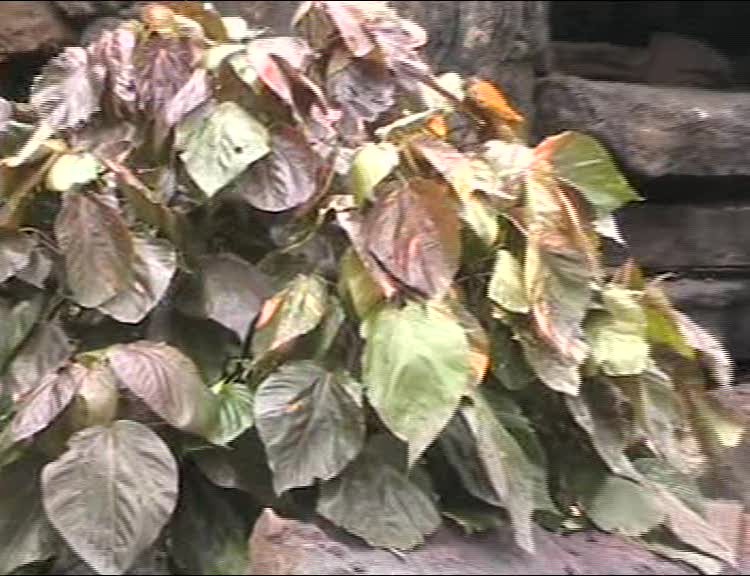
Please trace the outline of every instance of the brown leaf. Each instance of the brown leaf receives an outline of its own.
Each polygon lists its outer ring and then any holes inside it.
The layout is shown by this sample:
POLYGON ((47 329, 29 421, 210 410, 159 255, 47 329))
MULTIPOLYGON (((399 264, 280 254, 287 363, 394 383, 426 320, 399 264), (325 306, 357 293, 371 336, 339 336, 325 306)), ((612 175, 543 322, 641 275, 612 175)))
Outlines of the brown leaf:
POLYGON ((447 291, 459 266, 460 254, 459 224, 457 214, 449 202, 446 188, 434 181, 415 179, 408 183, 402 184, 378 198, 372 210, 368 213, 364 227, 367 249, 386 270, 401 282, 427 296, 439 296, 447 291))

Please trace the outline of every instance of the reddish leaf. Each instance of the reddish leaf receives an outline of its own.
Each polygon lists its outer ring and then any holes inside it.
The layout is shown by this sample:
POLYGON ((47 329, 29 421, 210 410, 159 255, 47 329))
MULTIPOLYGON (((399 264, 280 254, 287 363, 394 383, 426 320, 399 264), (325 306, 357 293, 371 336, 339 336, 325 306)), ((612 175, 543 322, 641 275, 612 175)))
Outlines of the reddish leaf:
POLYGON ((472 164, 469 159, 449 144, 433 137, 426 136, 413 139, 409 142, 453 188, 460 199, 468 201, 474 188, 472 164))
POLYGON ((64 195, 62 208, 55 222, 55 234, 65 257, 67 281, 78 303, 85 307, 96 307, 130 286, 133 279, 134 250, 131 235, 118 212, 97 195, 78 193, 64 195))
POLYGON ((135 112, 136 92, 135 69, 133 61, 133 56, 137 41, 135 33, 132 29, 122 26, 114 30, 105 30, 94 44, 88 47, 89 53, 100 62, 106 66, 105 110, 110 111, 118 117, 129 117, 135 112))
POLYGON ((189 113, 208 100, 211 96, 211 88, 207 71, 203 69, 197 69, 192 74, 189 79, 165 105, 163 115, 160 119, 163 123, 163 128, 166 130, 174 126, 189 113))
POLYGON ((311 198, 317 189, 317 179, 321 164, 320 160, 303 136, 295 129, 286 126, 278 128, 271 136, 270 152, 267 156, 256 162, 241 178, 236 187, 237 193, 253 206, 261 210, 272 212, 279 212, 299 206, 311 198))
POLYGON ((446 189, 434 181, 415 179, 378 198, 365 223, 365 237, 368 250, 385 269, 401 282, 427 296, 437 296, 449 289, 459 265, 460 255, 459 223, 456 212, 449 203, 446 189))
POLYGON ((48 373, 22 403, 12 422, 12 430, 15 441, 19 441, 30 437, 47 427, 70 403, 87 373, 85 368, 75 363, 67 366, 60 371, 48 373))
POLYGON ((360 2, 350 2, 327 1, 322 3, 327 13, 338 30, 349 51, 356 57, 362 57, 368 54, 375 47, 362 24, 368 13, 368 3, 360 2))
POLYGON ((293 104, 292 88, 288 79, 272 56, 282 59, 295 70, 301 70, 312 55, 312 51, 305 41, 297 38, 289 37, 275 37, 254 40, 247 46, 246 55, 248 61, 260 79, 280 98, 288 104, 293 104))

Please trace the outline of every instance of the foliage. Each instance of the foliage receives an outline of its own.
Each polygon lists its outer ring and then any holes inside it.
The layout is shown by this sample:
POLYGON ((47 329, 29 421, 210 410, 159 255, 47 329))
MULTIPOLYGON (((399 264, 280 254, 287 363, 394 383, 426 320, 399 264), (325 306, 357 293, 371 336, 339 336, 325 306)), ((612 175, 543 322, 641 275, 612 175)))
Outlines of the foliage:
POLYGON ((47 64, 31 90, 35 126, 5 118, 0 126, 3 150, 14 150, 0 165, 0 371, 0 572, 58 557, 68 548, 100 573, 122 573, 163 535, 176 570, 229 574, 241 568, 253 503, 303 515, 313 502, 319 514, 375 546, 409 549, 439 528, 441 514, 470 527, 512 522, 519 546, 533 551, 533 520, 582 513, 601 529, 644 538, 656 549, 663 532, 713 558, 732 563, 733 553, 704 518, 694 482, 709 457, 739 442, 745 424, 709 393, 731 381, 731 365, 715 339, 672 307, 657 282, 646 282, 631 261, 617 270, 604 265, 601 252, 613 230, 612 211, 638 198, 602 146, 587 135, 569 132, 527 146, 524 123, 496 86, 482 79, 434 75, 417 54, 427 35, 381 2, 304 2, 294 21, 301 38, 265 38, 193 1, 146 6, 141 20, 104 33, 89 47, 67 49, 47 64), (452 469, 454 482, 432 473, 437 465, 452 469))

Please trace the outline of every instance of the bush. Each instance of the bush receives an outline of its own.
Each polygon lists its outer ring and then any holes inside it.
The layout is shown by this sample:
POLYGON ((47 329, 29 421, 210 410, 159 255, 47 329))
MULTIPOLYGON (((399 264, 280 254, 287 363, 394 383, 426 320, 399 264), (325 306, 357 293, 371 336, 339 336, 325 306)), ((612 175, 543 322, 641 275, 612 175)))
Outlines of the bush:
POLYGON ((3 378, 0 431, 0 572, 37 562, 41 571, 68 548, 100 573, 122 573, 163 534, 175 570, 191 573, 237 573, 245 569, 247 534, 260 505, 301 517, 315 512, 374 546, 407 549, 417 546, 447 517, 473 532, 510 520, 519 546, 533 551, 532 521, 563 530, 593 524, 703 565, 734 553, 706 522, 695 482, 710 456, 740 440, 743 424, 708 392, 731 381, 731 363, 713 338, 670 305, 657 281, 647 283, 631 260, 616 270, 602 264, 602 243, 621 242, 611 213, 637 196, 599 142, 569 131, 530 147, 524 143, 525 121, 488 80, 434 75, 417 54, 427 35, 380 2, 307 2, 294 19, 301 38, 263 36, 192 1, 147 6, 142 19, 105 32, 90 46, 68 48, 46 66, 30 92, 34 126, 17 121, 8 102, 2 128, 0 275, 5 329, 0 344, 3 378))

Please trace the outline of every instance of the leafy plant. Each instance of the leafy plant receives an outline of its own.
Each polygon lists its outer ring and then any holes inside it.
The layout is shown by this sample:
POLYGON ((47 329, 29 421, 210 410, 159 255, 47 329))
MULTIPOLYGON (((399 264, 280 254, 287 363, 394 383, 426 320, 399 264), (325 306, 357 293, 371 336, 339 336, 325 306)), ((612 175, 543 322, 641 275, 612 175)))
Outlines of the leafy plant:
POLYGON ((709 393, 731 381, 731 363, 713 338, 670 305, 657 282, 646 282, 631 261, 616 269, 603 265, 602 243, 620 240, 611 213, 638 198, 601 145, 588 136, 568 131, 529 147, 523 119, 491 82, 449 74, 436 77, 417 54, 427 35, 381 2, 305 2, 294 19, 301 37, 266 38, 194 2, 168 2, 145 7, 142 20, 106 32, 86 48, 68 48, 47 65, 31 89, 34 126, 2 116, 0 239, 2 401, 0 411, 0 572, 49 561, 69 549, 100 573, 122 573, 163 535, 175 570, 191 573, 235 573, 243 564, 251 510, 271 505, 289 514, 316 512, 375 546, 410 549, 438 528, 442 514, 473 531, 510 520, 519 546, 533 551, 533 520, 565 526, 572 511, 606 530, 646 539, 653 550, 664 533, 693 548, 673 554, 710 566, 733 561, 733 551, 709 525, 690 488, 712 454, 739 442, 745 424, 709 393))

